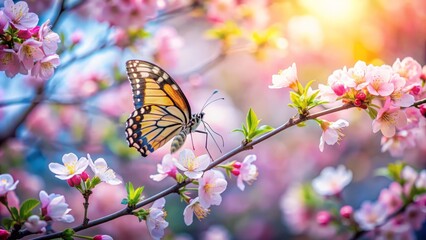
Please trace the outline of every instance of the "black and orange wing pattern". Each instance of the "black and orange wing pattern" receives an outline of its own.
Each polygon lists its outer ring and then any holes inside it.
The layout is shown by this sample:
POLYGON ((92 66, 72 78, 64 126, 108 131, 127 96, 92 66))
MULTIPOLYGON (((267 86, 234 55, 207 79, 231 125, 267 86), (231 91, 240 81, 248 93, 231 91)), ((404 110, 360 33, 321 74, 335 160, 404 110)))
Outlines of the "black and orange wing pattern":
POLYGON ((130 116, 126 123, 126 133, 129 146, 135 148, 145 157, 162 146, 179 133, 190 122, 191 112, 189 103, 181 90, 174 80, 162 69, 156 65, 145 61, 137 60, 130 60, 126 62, 127 74, 132 87, 135 110, 130 116))

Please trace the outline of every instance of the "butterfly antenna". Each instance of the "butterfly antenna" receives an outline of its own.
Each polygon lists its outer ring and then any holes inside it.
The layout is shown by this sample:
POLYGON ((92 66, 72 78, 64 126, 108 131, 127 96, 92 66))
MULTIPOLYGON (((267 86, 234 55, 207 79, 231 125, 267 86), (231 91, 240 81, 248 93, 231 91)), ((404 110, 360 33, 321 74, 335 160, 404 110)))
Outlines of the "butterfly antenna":
POLYGON ((201 111, 199 112, 203 112, 203 111, 206 107, 212 103, 217 101, 220 100, 224 100, 223 96, 222 98, 218 98, 214 100, 210 101, 210 100, 213 96, 219 92, 218 90, 214 90, 214 91, 206 101, 202 108, 201 107, 201 111))

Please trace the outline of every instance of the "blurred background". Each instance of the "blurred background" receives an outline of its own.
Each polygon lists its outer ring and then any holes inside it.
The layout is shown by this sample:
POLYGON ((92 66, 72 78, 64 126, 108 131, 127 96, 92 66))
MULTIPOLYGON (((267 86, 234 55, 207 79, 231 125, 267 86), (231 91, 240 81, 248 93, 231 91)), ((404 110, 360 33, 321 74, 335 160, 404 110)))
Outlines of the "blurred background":
MULTIPOLYGON (((55 178, 48 168, 49 162, 61 162, 61 155, 72 152, 81 157, 89 153, 93 159, 101 157, 127 182, 132 181, 134 185, 145 186, 144 195, 148 197, 174 184, 171 178, 158 183, 148 177, 156 172, 156 165, 170 149, 170 143, 144 159, 135 149, 128 148, 124 132, 126 119, 133 110, 131 89, 125 73, 125 62, 130 59, 142 59, 156 63, 172 75, 187 97, 193 113, 197 113, 215 88, 225 100, 216 102, 205 109, 205 119, 226 141, 221 153, 226 153, 240 144, 243 135, 231 131, 240 127, 249 108, 253 108, 263 123, 276 127, 286 122, 296 111, 286 106, 289 102, 288 89, 269 89, 272 75, 296 62, 299 80, 304 83, 315 79, 313 87, 326 82, 332 72, 345 66, 350 67, 359 59, 366 62, 392 64, 396 59, 411 56, 423 66, 426 62, 426 2, 422 0, 387 1, 383 0, 214 0, 206 1, 175 0, 143 1, 145 6, 132 13, 132 6, 139 4, 137 0, 109 0, 65 1, 65 10, 57 17, 63 1, 45 0, 28 0, 30 12, 38 13, 41 23, 48 19, 58 19, 53 28, 62 38, 59 51, 61 62, 51 79, 43 82, 21 74, 11 79, 0 72, 0 173, 8 172, 20 181, 17 192, 19 199, 31 197, 37 198, 40 190, 64 194, 78 223, 82 216, 82 196, 63 181, 55 178), (37 97, 42 88, 43 97, 37 97)), ((329 146, 321 153, 318 148, 321 130, 315 122, 308 122, 307 127, 290 129, 231 159, 241 161, 249 154, 257 154, 258 179, 242 193, 236 186, 236 178, 230 179, 221 205, 212 207, 210 215, 200 223, 197 219, 190 227, 185 226, 182 215, 185 204, 176 196, 167 196, 167 239, 300 239, 321 238, 321 231, 315 223, 314 215, 303 210, 303 201, 297 201, 301 184, 308 184, 326 166, 336 166, 341 163, 353 171, 354 180, 345 190, 342 197, 344 202, 358 208, 364 200, 376 200, 381 189, 390 183, 386 178, 374 176, 374 170, 396 160, 404 160, 421 169, 426 167, 426 145, 418 144, 415 149, 407 149, 402 156, 392 156, 387 152, 381 152, 380 134, 372 134, 371 121, 365 112, 353 109, 327 116, 328 120, 347 119, 351 125, 344 129, 345 136, 339 145, 329 146)), ((120 202, 126 195, 124 186, 109 186, 104 184, 95 188, 89 213, 91 220, 123 208, 120 202)), ((145 225, 133 217, 124 217, 85 232, 109 234, 117 239, 149 239, 145 225)), ((192 134, 196 154, 205 154, 203 134, 192 134)), ((222 156, 210 138, 209 149, 215 158, 222 156)), ((416 233, 419 239, 426 236, 424 231, 416 233)), ((191 140, 187 139, 185 147, 192 148, 191 140)))

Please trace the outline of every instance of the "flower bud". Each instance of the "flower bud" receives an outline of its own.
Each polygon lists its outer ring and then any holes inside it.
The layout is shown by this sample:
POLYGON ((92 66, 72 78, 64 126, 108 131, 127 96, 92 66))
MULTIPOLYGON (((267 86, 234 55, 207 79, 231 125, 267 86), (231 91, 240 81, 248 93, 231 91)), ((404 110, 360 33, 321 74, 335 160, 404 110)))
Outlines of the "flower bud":
POLYGON ((80 185, 81 181, 82 181, 82 177, 79 175, 74 175, 73 177, 67 180, 67 184, 68 182, 69 186, 74 187, 80 185))
POLYGON ((10 232, 6 231, 8 230, 0 229, 0 240, 4 240, 8 239, 9 235, 10 237, 10 232))
POLYGON ((86 181, 89 177, 89 176, 86 171, 83 171, 80 175, 81 179, 84 181, 86 181))
POLYGON ((75 45, 81 42, 81 41, 83 37, 83 33, 80 31, 76 31, 72 33, 70 39, 73 45, 75 45))
POLYGON ((414 95, 418 95, 420 93, 421 89, 421 87, 417 85, 411 88, 413 89, 410 90, 410 94, 414 95))
POLYGON ((365 101, 366 99, 366 94, 363 92, 361 91, 357 93, 355 97, 355 98, 360 100, 361 101, 365 101))
POLYGON ((425 105, 421 105, 419 109, 420 109, 420 114, 421 112, 422 116, 426 118, 426 106, 425 105))
POLYGON ((340 210, 340 214, 343 218, 350 219, 352 216, 353 212, 353 208, 351 206, 347 205, 343 206, 340 210))
POLYGON ((239 176, 240 174, 240 170, 235 168, 231 170, 231 173, 235 176, 239 176))
POLYGON ((356 107, 361 107, 362 105, 362 101, 359 99, 355 99, 353 103, 356 107))
POLYGON ((111 236, 107 235, 97 235, 93 237, 93 240, 113 240, 113 238, 111 236))
POLYGON ((72 178, 68 179, 67 178, 67 182, 70 187, 75 187, 74 183, 72 179, 72 178))
POLYGON ((327 211, 321 211, 317 213, 316 219, 318 224, 322 226, 327 226, 330 222, 332 218, 331 214, 327 211))
POLYGON ((235 162, 231 165, 235 168, 238 169, 240 169, 242 164, 240 163, 242 162, 235 162))

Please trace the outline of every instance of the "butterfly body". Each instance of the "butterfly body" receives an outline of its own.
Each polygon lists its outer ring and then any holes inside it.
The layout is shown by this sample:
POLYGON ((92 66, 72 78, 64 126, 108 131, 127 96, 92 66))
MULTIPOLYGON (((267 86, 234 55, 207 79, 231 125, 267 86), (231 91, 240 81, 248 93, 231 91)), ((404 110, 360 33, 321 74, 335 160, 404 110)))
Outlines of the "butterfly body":
POLYGON ((137 60, 130 60, 126 62, 127 74, 132 87, 135 110, 130 116, 126 123, 126 133, 129 146, 135 148, 145 157, 159 148, 173 138, 171 149, 172 153, 178 150, 184 143, 187 135, 195 131, 203 119, 204 113, 191 114, 190 106, 184 94, 176 83, 166 72, 156 65, 145 61, 137 60))

